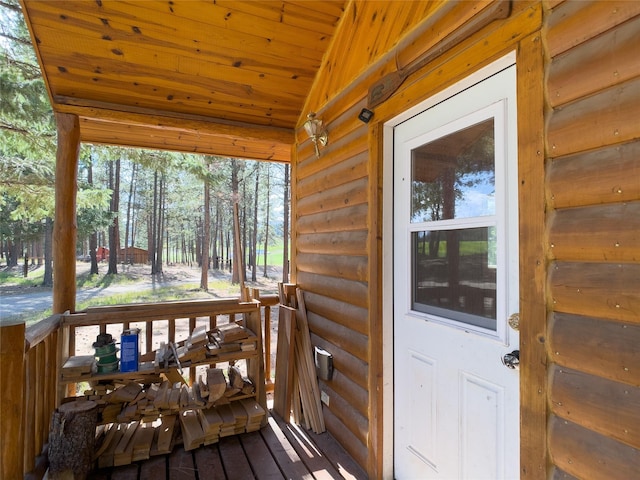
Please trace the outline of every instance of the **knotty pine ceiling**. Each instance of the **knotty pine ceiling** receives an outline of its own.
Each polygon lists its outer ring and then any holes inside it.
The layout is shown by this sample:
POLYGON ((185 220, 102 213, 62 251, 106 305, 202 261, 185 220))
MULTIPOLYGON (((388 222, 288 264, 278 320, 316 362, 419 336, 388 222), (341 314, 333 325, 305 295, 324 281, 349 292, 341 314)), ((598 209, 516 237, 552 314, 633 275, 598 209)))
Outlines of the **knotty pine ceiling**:
POLYGON ((54 111, 79 114, 82 142, 142 147, 254 159, 289 161, 297 123, 306 98, 344 9, 345 1, 201 0, 54 0, 21 0, 54 111))

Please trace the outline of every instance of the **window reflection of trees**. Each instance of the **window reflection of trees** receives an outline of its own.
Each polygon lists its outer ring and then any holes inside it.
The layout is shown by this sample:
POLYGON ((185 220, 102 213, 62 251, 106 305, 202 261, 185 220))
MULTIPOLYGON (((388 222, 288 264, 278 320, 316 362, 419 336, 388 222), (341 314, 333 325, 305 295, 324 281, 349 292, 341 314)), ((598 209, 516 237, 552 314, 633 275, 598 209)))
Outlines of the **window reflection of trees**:
POLYGON ((489 215, 494 213, 491 205, 484 206, 474 205, 474 199, 489 196, 493 193, 495 184, 493 119, 489 119, 419 147, 412 152, 412 193, 411 218, 413 223, 435 221, 474 216, 478 214, 489 215))

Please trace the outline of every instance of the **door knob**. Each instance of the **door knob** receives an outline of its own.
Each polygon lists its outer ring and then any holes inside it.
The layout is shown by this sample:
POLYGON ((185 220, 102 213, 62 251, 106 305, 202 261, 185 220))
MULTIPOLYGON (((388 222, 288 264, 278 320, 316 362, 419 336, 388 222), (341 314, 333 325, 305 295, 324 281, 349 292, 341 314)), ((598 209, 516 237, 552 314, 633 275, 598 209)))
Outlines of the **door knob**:
POLYGON ((519 369, 519 350, 515 350, 510 353, 505 354, 502 359, 502 363, 508 368, 513 369, 519 369))

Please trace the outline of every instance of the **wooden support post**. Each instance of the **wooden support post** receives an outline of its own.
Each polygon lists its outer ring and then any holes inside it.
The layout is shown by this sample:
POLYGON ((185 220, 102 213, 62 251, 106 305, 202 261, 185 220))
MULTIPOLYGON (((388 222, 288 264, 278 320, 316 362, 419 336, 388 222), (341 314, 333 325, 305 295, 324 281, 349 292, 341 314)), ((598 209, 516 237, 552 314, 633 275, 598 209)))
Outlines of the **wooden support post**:
POLYGON ((62 313, 68 310, 75 311, 76 281, 76 268, 75 257, 77 230, 76 217, 76 202, 80 137, 79 119, 76 114, 56 113, 58 140, 56 160, 55 187, 55 217, 53 235, 53 265, 55 282, 53 288, 53 313, 62 313))
POLYGON ((24 368, 25 346, 25 323, 16 323, 18 324, 0 326, 0 377, 0 408, 2 419, 0 423, 0 478, 22 478, 24 474, 23 454, 24 440, 24 405, 25 373, 24 368))

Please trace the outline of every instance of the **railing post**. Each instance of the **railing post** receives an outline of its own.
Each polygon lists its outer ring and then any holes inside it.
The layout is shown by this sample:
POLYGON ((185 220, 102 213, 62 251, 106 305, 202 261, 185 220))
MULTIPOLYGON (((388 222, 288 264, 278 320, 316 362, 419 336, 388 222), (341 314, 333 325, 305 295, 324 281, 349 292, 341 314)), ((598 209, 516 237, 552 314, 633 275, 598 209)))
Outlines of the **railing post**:
POLYGON ((24 364, 25 352, 25 323, 16 323, 18 324, 0 326, 0 410, 2 414, 0 425, 0 456, 1 460, 0 478, 22 478, 24 474, 23 452, 24 446, 24 400, 25 378, 24 364))

